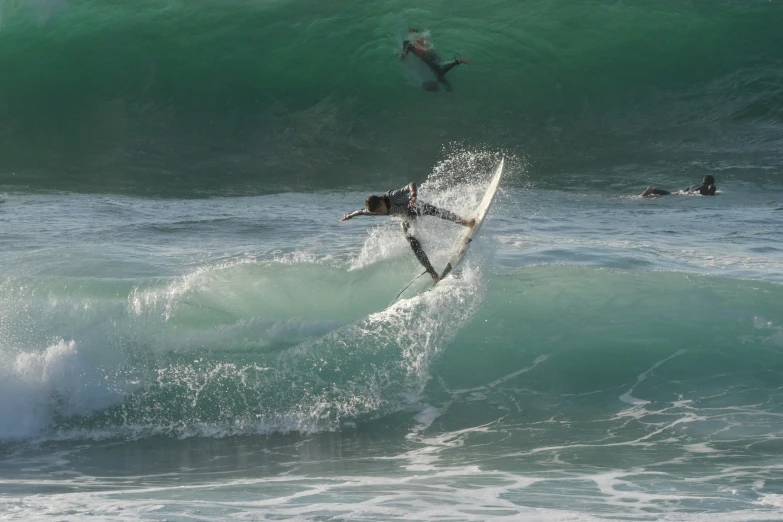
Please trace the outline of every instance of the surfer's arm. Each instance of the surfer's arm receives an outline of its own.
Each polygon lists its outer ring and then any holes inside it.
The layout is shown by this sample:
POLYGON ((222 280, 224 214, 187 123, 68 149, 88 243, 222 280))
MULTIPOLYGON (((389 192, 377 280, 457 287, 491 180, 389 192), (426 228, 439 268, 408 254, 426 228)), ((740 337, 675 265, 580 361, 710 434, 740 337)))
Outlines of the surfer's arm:
POLYGON ((405 40, 402 44, 402 49, 400 53, 398 55, 401 60, 404 60, 405 56, 410 52, 411 45, 409 41, 405 40))
POLYGON ((360 209, 344 215, 341 219, 341 221, 349 220, 350 219, 356 216, 361 215, 373 215, 370 211, 365 208, 366 209, 360 209))
POLYGON ((408 206, 408 208, 413 208, 415 205, 417 198, 417 188, 415 183, 411 182, 408 187, 408 188, 410 192, 410 200, 408 206))

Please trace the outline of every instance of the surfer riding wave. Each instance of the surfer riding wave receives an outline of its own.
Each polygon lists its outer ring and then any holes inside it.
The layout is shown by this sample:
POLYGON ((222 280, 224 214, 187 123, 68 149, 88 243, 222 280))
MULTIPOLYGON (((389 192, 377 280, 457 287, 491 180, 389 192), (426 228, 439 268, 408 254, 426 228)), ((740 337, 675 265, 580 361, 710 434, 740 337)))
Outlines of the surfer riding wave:
POLYGON ((388 215, 402 219, 402 229, 417 258, 436 283, 439 281, 440 277, 430 262, 419 241, 411 234, 408 221, 417 219, 420 215, 428 215, 451 221, 467 227, 474 227, 476 219, 466 220, 461 218, 452 212, 427 203, 417 204, 417 186, 412 181, 408 186, 395 190, 391 190, 382 195, 370 195, 365 202, 365 208, 346 214, 341 218, 342 222, 359 215, 388 215))

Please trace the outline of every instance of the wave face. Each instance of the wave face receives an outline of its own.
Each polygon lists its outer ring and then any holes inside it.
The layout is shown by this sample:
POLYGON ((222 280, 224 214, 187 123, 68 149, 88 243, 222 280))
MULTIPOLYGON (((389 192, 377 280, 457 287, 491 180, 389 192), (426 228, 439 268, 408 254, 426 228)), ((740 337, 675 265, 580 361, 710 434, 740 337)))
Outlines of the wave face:
POLYGON ((610 165, 629 155, 721 151, 771 155, 780 148, 783 71, 783 9, 778 2, 637 2, 465 1, 413 9, 400 2, 385 2, 383 7, 353 2, 231 2, 146 0, 126 6, 102 1, 0 2, 0 183, 35 190, 57 189, 165 194, 208 191, 273 192, 294 187, 305 190, 374 182, 434 163, 443 143, 466 142, 526 157, 537 164, 536 175, 549 180, 574 164, 610 165), (413 24, 429 29, 444 60, 458 53, 473 61, 450 73, 455 93, 433 95, 412 84, 394 55, 401 35, 413 24))
MULTIPOLYGON (((588 435, 590 422, 612 424, 616 433, 644 428, 644 416, 677 419, 696 441, 720 424, 729 438, 735 436, 742 418, 754 418, 755 431, 774 430, 774 412, 783 405, 776 360, 783 345, 783 327, 777 314, 783 293, 779 285, 668 273, 615 271, 547 266, 501 272, 487 281, 479 268, 468 266, 462 277, 379 312, 378 299, 391 300, 383 271, 352 271, 324 264, 263 262, 234 264, 199 271, 164 284, 77 283, 64 279, 18 282, 4 288, 2 335, 7 349, 3 354, 0 422, 2 439, 138 437, 165 435, 183 437, 290 432, 311 433, 358 427, 425 403, 448 410, 451 421, 467 427, 492 422, 510 425, 542 421, 554 415, 582 425, 588 435), (331 296, 329 300, 307 300, 311 294, 331 296), (631 416, 641 423, 628 425, 631 416)), ((572 442, 579 429, 561 433, 572 442)))

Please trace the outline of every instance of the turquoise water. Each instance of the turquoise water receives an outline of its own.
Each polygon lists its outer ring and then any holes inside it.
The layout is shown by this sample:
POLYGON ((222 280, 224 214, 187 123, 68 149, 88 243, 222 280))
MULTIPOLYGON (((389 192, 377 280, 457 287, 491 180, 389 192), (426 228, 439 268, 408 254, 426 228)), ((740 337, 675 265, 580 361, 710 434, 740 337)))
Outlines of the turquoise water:
POLYGON ((423 173, 442 157, 440 148, 453 142, 512 153, 538 165, 528 175, 551 182, 563 170, 601 169, 622 161, 649 165, 672 157, 695 161, 730 161, 738 148, 755 156, 759 165, 779 156, 783 46, 780 2, 680 2, 539 1, 435 2, 415 8, 407 3, 245 1, 213 2, 144 1, 126 5, 101 1, 3 1, 0 35, 0 169, 14 186, 153 194, 214 191, 259 194, 291 189, 306 190, 405 180, 404 172, 423 173), (399 39, 412 24, 431 29, 436 48, 445 60, 457 53, 473 61, 450 72, 454 95, 425 96, 394 57, 399 39))
MULTIPOLYGON (((783 213, 781 106, 783 10, 779 3, 442 2, 414 8, 402 3, 177 2, 5 2, 0 9, 0 511, 7 519, 196 520, 256 519, 413 520, 780 520, 783 516, 783 213), (428 291, 423 277, 400 302, 388 304, 421 270, 395 222, 381 217, 338 221, 371 194, 419 181, 422 199, 469 216, 501 155, 508 166, 495 203, 459 274, 428 291), (399 37, 411 25, 429 28, 444 59, 458 53, 472 61, 449 73, 454 92, 426 93, 394 55, 399 37), (718 196, 636 197, 648 184, 676 191, 708 175, 717 177, 718 196)), ((461 230, 452 223, 425 217, 415 231, 436 266, 445 264, 461 230)))

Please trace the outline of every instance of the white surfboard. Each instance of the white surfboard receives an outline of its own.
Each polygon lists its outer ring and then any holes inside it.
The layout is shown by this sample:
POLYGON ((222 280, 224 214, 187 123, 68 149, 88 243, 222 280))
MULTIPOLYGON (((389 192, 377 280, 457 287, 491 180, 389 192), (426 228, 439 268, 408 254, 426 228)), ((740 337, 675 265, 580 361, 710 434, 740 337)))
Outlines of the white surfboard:
MULTIPOLYGON (((504 158, 501 158, 501 162, 497 168, 481 202, 474 214, 476 221, 475 225, 471 228, 466 230, 455 252, 450 259, 440 276, 441 280, 456 268, 463 259, 469 245, 478 232, 485 219, 493 201, 498 188, 504 165, 504 158)), ((425 271, 412 281, 404 288, 400 291, 391 303, 394 304, 408 288, 410 288, 419 278, 428 272, 425 271)))
POLYGON ((474 215, 476 222, 474 226, 466 230, 458 247, 450 259, 440 276, 441 280, 457 267, 462 260, 466 252, 469 245, 478 233, 483 222, 492 204, 499 185, 503 170, 504 164, 504 157, 501 161, 496 170, 484 196, 474 215))

